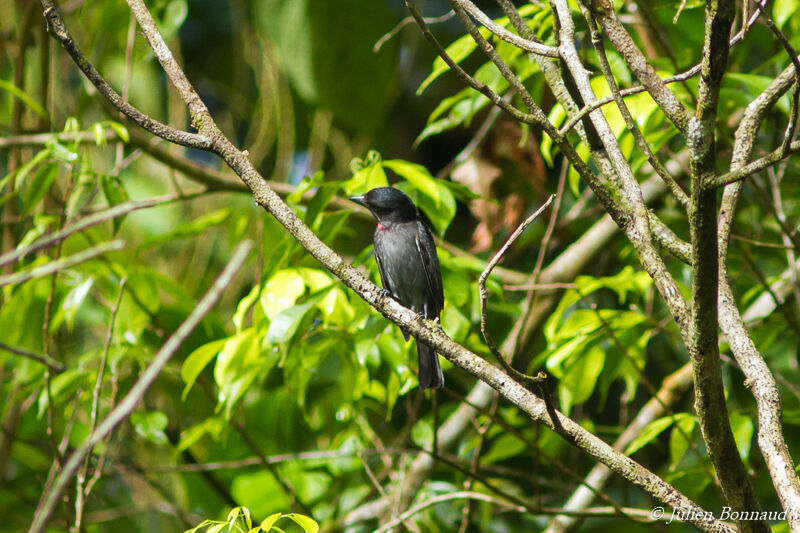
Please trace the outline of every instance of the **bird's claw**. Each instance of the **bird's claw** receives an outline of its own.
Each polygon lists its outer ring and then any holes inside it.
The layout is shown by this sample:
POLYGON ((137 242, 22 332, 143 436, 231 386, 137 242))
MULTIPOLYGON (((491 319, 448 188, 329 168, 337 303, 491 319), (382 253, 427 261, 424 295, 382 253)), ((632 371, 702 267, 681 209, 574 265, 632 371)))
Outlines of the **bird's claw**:
POLYGON ((397 300, 394 296, 389 290, 384 288, 380 288, 378 292, 378 297, 382 299, 385 298, 391 298, 397 300))

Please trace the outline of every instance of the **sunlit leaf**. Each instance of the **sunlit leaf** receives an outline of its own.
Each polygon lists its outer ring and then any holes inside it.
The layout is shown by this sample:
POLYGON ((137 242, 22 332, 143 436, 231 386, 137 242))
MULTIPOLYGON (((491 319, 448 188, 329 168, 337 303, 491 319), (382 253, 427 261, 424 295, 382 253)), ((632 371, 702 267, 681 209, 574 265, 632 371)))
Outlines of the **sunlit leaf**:
POLYGON ((646 426, 637 437, 632 440, 625 449, 625 454, 629 456, 651 442, 660 434, 674 423, 674 417, 666 416, 655 420, 646 426))
POLYGON ((185 400, 195 381, 202 371, 219 352, 225 344, 228 339, 220 339, 206 344, 198 348, 189 355, 185 360, 181 368, 181 377, 185 384, 181 400, 185 400))
POLYGON ((311 518, 307 516, 295 513, 291 513, 286 515, 286 517, 292 520, 302 527, 305 533, 318 533, 319 529, 319 526, 317 522, 311 518))

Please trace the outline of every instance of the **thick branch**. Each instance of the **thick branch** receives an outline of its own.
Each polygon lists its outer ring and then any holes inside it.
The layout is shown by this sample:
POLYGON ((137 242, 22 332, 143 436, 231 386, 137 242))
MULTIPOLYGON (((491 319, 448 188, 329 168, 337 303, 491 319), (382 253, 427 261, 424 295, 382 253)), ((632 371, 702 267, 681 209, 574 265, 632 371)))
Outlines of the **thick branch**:
MULTIPOLYGON (((707 3, 704 45, 696 115, 690 119, 686 134, 690 154, 691 184, 691 198, 689 218, 693 255, 692 274, 692 311, 691 334, 687 348, 693 364, 695 397, 695 409, 706 446, 726 503, 736 511, 760 511, 760 507, 741 459, 730 425, 721 373, 718 342, 718 301, 717 202, 716 189, 705 187, 705 181, 715 173, 715 123, 719 91, 728 60, 729 38, 734 16, 734 4, 729 0, 707 3)), ((737 521, 740 531, 769 531, 765 521, 737 521)))
MULTIPOLYGON (((613 165, 616 176, 608 175, 609 179, 617 178, 617 182, 610 184, 614 191, 616 210, 625 212, 623 217, 616 216, 615 219, 635 249, 644 268, 651 277, 666 303, 683 336, 688 335, 688 310, 675 282, 654 247, 650 229, 649 214, 642 197, 642 192, 638 185, 613 133, 601 111, 597 110, 588 114, 613 165)), ((562 58, 570 72, 584 101, 588 105, 596 101, 587 72, 581 63, 575 46, 573 21, 565 0, 553 0, 554 14, 559 22, 559 48, 562 58)), ((615 216, 615 211, 609 210, 610 215, 615 216)))
MULTIPOLYGON (((745 376, 756 401, 758 416, 758 444, 784 510, 789 511, 787 517, 791 530, 800 530, 800 485, 793 461, 783 436, 781 399, 775 380, 764 359, 758 351, 738 310, 729 279, 727 256, 730 235, 736 211, 736 205, 742 189, 742 181, 727 186, 723 194, 719 220, 719 280, 720 284, 719 305, 719 319, 720 327, 727 337, 730 348, 745 376)), ((744 166, 754 147, 758 130, 767 113, 790 87, 795 77, 795 68, 791 64, 748 106, 736 132, 731 166, 732 172, 744 166)), ((751 310, 760 308, 762 303, 758 300, 751 306, 751 310)))

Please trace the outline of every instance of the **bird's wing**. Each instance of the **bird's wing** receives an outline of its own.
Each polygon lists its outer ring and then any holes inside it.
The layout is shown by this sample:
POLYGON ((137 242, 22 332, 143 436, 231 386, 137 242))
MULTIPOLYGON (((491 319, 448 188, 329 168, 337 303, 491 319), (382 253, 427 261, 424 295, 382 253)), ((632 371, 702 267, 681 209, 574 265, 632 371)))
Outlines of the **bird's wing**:
POLYGON ((436 315, 427 317, 430 318, 438 317, 443 308, 444 302, 443 287, 438 259, 432 234, 425 224, 418 222, 418 229, 415 238, 416 246, 423 264, 429 290, 434 303, 435 309, 431 309, 436 315))
POLYGON ((381 279, 382 287, 387 290, 397 299, 397 296, 390 283, 388 278, 385 273, 385 270, 381 262, 381 246, 376 238, 375 242, 374 251, 375 257, 381 279))

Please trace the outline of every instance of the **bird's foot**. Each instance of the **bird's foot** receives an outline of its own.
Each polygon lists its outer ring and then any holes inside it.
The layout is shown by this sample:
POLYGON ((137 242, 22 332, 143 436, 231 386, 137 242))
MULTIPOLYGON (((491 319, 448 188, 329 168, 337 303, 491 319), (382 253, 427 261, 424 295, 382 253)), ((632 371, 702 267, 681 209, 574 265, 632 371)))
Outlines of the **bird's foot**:
POLYGON ((394 298, 394 296, 389 290, 384 288, 380 288, 378 292, 378 297, 382 299, 385 298, 391 298, 396 300, 396 298, 394 298))

